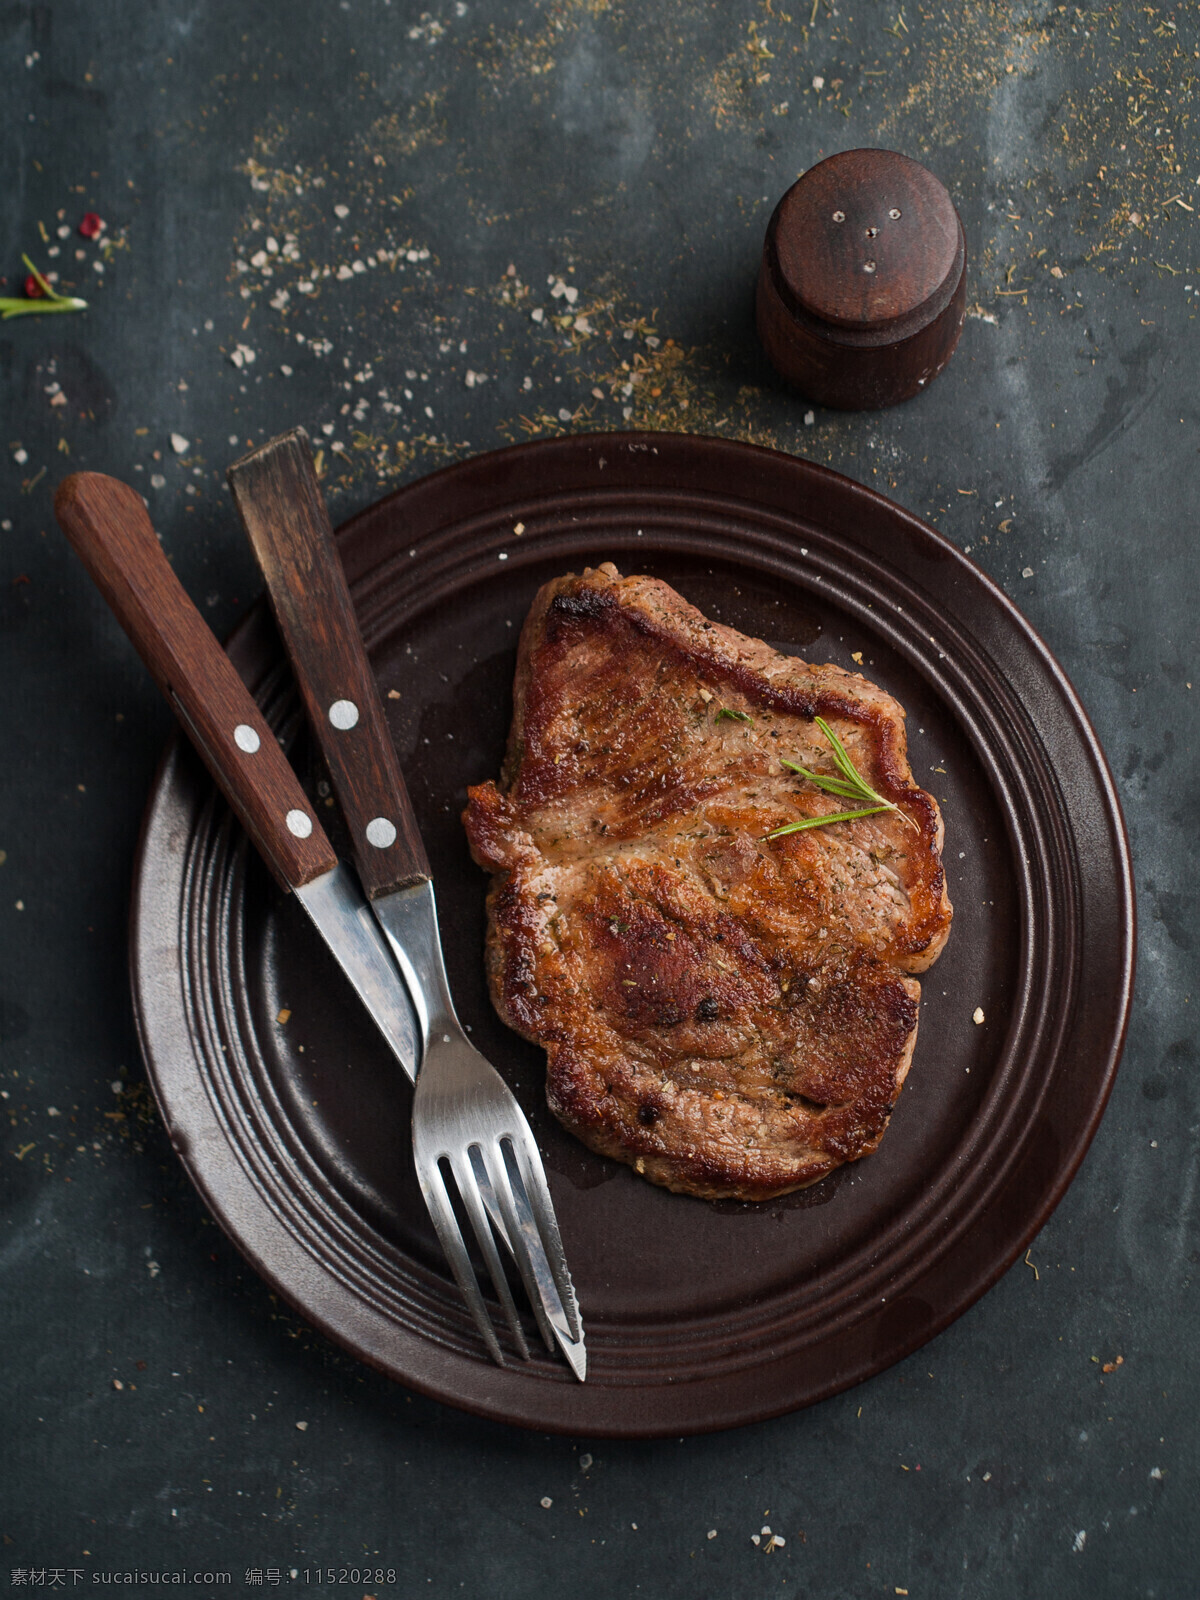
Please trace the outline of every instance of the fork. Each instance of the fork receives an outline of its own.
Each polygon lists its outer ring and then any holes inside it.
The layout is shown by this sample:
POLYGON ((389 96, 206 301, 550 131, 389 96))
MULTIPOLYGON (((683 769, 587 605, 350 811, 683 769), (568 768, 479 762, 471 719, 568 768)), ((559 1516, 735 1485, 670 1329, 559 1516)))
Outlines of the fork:
POLYGON ((445 1173, 449 1173, 517 1348, 526 1360, 531 1356, 499 1249, 512 1256, 547 1348, 561 1350, 577 1378, 587 1375, 583 1328, 540 1155, 521 1107, 502 1077, 467 1038, 454 1009, 445 970, 431 871, 360 635, 305 432, 296 428, 249 453, 229 469, 230 487, 266 582, 271 604, 347 825, 363 889, 411 994, 422 1045, 413 1106, 413 1150, 418 1179, 444 1253, 493 1360, 504 1365, 500 1343, 471 1262, 445 1173))

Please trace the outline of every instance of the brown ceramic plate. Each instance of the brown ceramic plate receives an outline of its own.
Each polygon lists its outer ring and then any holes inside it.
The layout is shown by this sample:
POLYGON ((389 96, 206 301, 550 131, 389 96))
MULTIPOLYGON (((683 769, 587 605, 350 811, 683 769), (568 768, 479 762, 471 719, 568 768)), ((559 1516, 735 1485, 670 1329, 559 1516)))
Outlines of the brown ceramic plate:
MULTIPOLYGON (((587 1329, 590 1378, 581 1387, 548 1355, 498 1370, 487 1359, 437 1251, 409 1164, 410 1090, 297 907, 275 889, 187 748, 173 744, 156 781, 139 853, 133 929, 133 984, 146 1059, 173 1142, 209 1207, 258 1271, 306 1317, 354 1354, 414 1388, 496 1420, 589 1436, 675 1435, 748 1423, 811 1403, 877 1373, 918 1347, 969 1307, 1023 1251, 1065 1190, 1093 1135, 1112 1084, 1127 1017, 1133 966, 1133 903, 1126 835, 1105 760, 1069 683, 1041 642, 1000 591, 946 541, 896 505, 821 466, 735 443, 675 435, 590 435, 521 446, 455 465, 382 500, 342 528, 339 543, 373 665, 388 712, 435 873, 451 979, 462 1016, 524 1104, 542 1149, 587 1329), (491 1010, 482 971, 485 877, 470 861, 459 819, 468 783, 497 774, 507 733, 516 639, 530 600, 545 579, 604 560, 664 578, 711 617, 814 659, 862 669, 906 706, 913 771, 942 803, 954 927, 945 953, 926 977, 914 1066, 879 1152, 802 1193, 768 1204, 706 1203, 659 1190, 573 1141, 544 1109, 541 1053, 505 1029, 491 1010)), ((300 720, 277 638, 261 604, 235 632, 230 652, 283 735, 294 735, 300 720)), ((304 735, 295 736, 294 761, 316 783, 304 735)))

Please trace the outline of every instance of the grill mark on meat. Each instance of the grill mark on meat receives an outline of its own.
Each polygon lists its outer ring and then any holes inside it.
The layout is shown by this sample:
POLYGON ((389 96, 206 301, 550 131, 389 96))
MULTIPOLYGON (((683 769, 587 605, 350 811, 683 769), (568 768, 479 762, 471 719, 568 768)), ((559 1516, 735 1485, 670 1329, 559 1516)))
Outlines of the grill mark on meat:
POLYGON ((705 619, 665 585, 606 567, 545 586, 535 601, 521 637, 509 747, 499 783, 472 787, 465 821, 474 857, 491 873, 487 967, 492 997, 503 1020, 548 1050, 548 1104, 588 1144, 672 1189, 713 1198, 767 1198, 805 1185, 876 1148, 911 1060, 920 990, 912 975, 937 957, 951 921, 940 861, 941 821, 934 799, 913 785, 904 752, 903 711, 859 675, 800 662, 705 619), (912 821, 890 813, 772 841, 762 837, 783 821, 844 808, 781 768, 779 755, 831 772, 828 746, 810 721, 818 712, 831 720, 863 774, 912 821), (752 723, 714 717, 721 706, 745 711, 752 723))

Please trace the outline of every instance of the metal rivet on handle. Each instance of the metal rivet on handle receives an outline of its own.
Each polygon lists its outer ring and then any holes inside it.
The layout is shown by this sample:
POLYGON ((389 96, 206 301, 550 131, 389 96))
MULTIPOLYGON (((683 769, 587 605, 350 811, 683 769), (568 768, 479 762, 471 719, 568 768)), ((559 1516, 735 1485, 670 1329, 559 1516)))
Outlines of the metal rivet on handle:
POLYGON ((397 836, 397 829, 391 821, 383 817, 376 817, 369 822, 365 831, 366 837, 369 843, 376 848, 385 849, 390 847, 394 843, 397 836))
POLYGON ((313 831, 313 821, 303 810, 293 809, 287 813, 286 822, 289 831, 295 836, 302 839, 309 837, 313 831))
POLYGON ((258 733, 249 724, 238 724, 234 731, 234 740, 238 748, 247 753, 256 753, 260 747, 260 739, 258 733))
POLYGON ((356 725, 359 719, 359 710, 355 703, 349 700, 343 699, 335 701, 330 707, 328 714, 330 723, 337 729, 341 731, 348 731, 356 725))

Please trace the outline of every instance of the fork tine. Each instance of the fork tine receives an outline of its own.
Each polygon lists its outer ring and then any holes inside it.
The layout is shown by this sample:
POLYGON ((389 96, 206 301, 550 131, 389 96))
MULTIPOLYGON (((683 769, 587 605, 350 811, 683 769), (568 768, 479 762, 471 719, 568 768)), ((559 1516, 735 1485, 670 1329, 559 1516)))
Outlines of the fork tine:
POLYGON ((524 1225, 527 1207, 515 1200, 499 1147, 493 1146, 490 1150, 480 1145, 475 1147, 483 1169, 483 1180, 490 1190, 493 1206, 503 1222, 512 1258, 518 1269, 543 1340, 551 1353, 557 1352, 558 1344, 538 1290, 537 1275, 533 1272, 529 1257, 529 1228, 524 1225))
POLYGON ((499 1365, 504 1365, 498 1340, 478 1285, 445 1185, 440 1168, 436 1162, 426 1163, 418 1158, 416 1168, 423 1195, 437 1234, 457 1284, 484 1339, 492 1359, 499 1365))
POLYGON ((586 1372, 586 1355, 581 1336, 573 1332, 568 1314, 563 1306, 528 1197, 517 1157, 509 1158, 505 1146, 512 1136, 502 1134, 492 1147, 483 1151, 498 1201, 515 1248, 516 1261, 530 1301, 539 1314, 538 1321, 545 1338, 549 1324, 548 1346, 551 1350, 560 1349, 582 1382, 586 1372))
POLYGON ((461 1198, 488 1268, 489 1274, 522 1357, 530 1361, 531 1356, 499 1255, 489 1218, 485 1209, 485 1199, 481 1192, 483 1187, 476 1169, 477 1146, 473 1146, 452 1159, 452 1168, 461 1198))
POLYGON ((553 1279, 563 1306, 572 1338, 578 1341, 582 1338, 582 1323, 574 1288, 569 1272, 553 1205, 540 1155, 527 1127, 510 1135, 512 1149, 526 1193, 538 1235, 542 1243, 553 1279))

